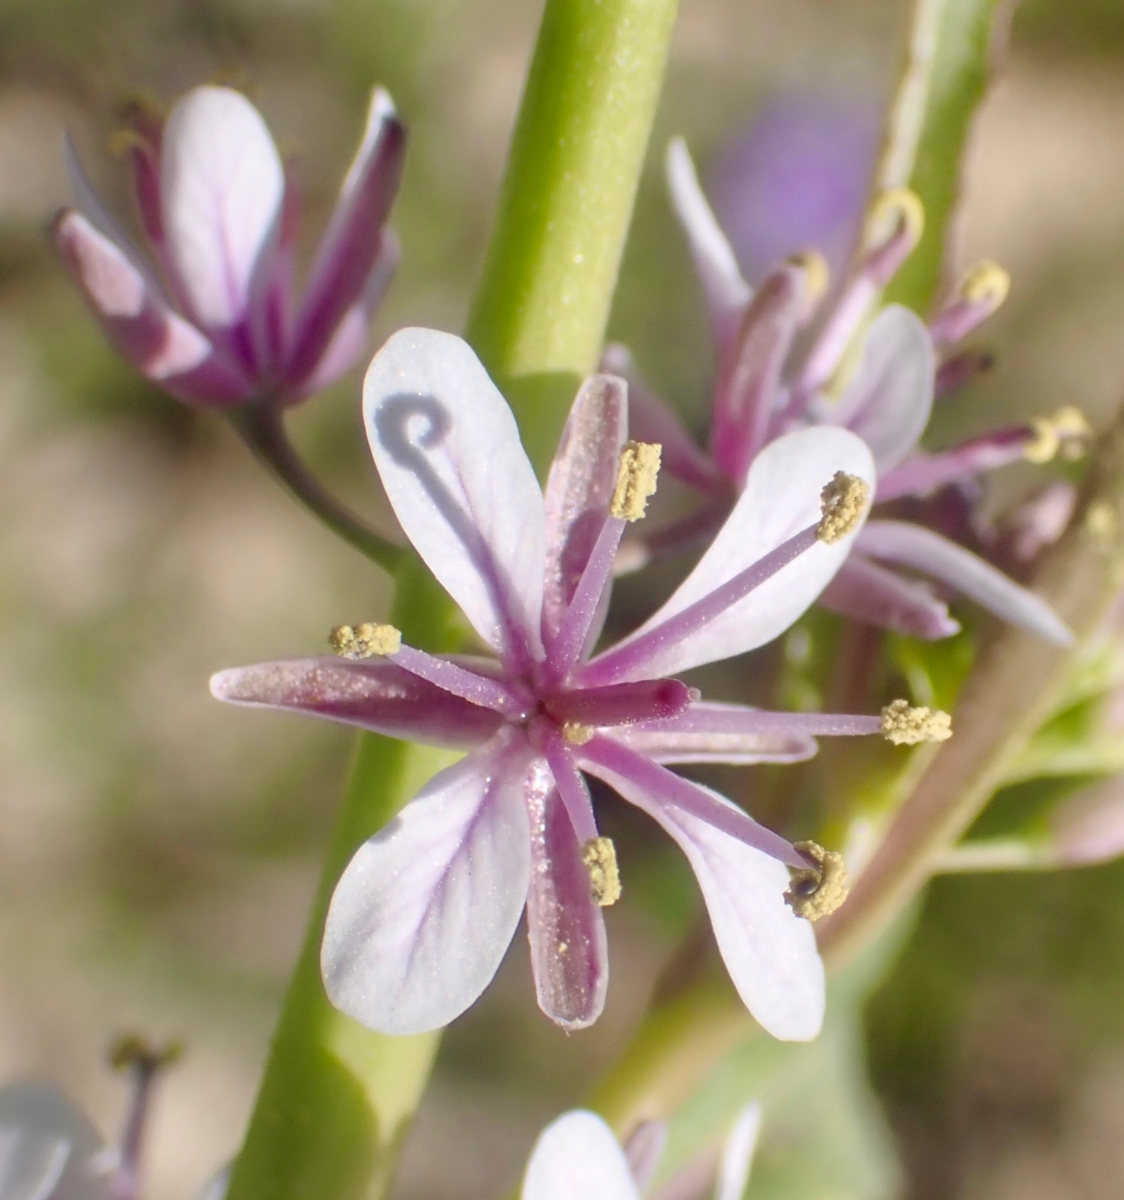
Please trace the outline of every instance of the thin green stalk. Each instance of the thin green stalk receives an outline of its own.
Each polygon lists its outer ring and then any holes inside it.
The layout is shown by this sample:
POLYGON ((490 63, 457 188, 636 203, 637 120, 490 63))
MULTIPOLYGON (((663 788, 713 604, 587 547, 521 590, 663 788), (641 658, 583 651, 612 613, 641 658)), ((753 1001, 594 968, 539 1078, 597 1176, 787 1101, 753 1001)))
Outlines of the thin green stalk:
MULTIPOLYGON (((523 433, 543 466, 578 383, 596 364, 667 54, 677 0, 548 0, 511 153, 501 208, 469 333, 491 372, 517 402, 523 433)), ((327 906, 337 878, 356 847, 385 823, 449 757, 440 753, 368 735, 363 737, 325 865, 302 953, 285 1002, 243 1151, 236 1164, 227 1200, 354 1200, 382 1195, 393 1174, 402 1140, 423 1092, 439 1034, 393 1039, 372 1033, 330 1008, 319 976, 319 948, 327 906)), ((391 618, 413 643, 435 651, 455 644, 449 602, 411 555, 398 567, 398 592, 391 618)))
POLYGON ((549 461, 580 379, 595 370, 663 76, 678 0, 549 0, 527 82, 480 289, 466 334, 517 413, 528 452, 541 472, 549 461))

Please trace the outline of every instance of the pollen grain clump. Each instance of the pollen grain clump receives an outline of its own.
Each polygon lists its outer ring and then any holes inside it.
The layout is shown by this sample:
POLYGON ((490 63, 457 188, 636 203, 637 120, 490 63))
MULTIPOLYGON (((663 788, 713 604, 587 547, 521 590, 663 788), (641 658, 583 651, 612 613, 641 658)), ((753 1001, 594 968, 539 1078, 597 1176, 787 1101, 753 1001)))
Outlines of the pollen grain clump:
POLYGON ((1035 419, 1031 424, 1035 435, 1023 448, 1023 456, 1032 463, 1039 464, 1051 461, 1060 454, 1063 459, 1074 460, 1082 457, 1087 448, 1092 432, 1088 423, 1081 411, 1074 406, 1066 405, 1050 416, 1035 419))
POLYGON ((656 490, 662 447, 657 443, 645 443, 629 440, 621 451, 617 478, 610 505, 610 512, 613 517, 633 522, 645 516, 647 500, 656 490))
POLYGON ((845 863, 841 854, 827 850, 812 841, 795 842, 795 849, 811 861, 807 868, 792 869, 789 887, 784 896, 785 901, 798 916, 813 922, 831 914, 844 902, 848 893, 848 878, 845 863))
POLYGON ((357 626, 343 625, 334 628, 329 636, 329 644, 338 656, 356 660, 395 654, 401 647, 402 637, 400 631, 392 625, 366 622, 357 626))
POLYGON ((867 508, 870 492, 868 484, 858 477, 839 470, 821 491, 821 519, 816 529, 817 539, 828 544, 838 541, 852 532, 860 522, 867 508))
POLYGON ((905 699, 897 699, 882 709, 880 732, 887 740, 896 745, 914 745, 927 742, 940 742, 952 737, 951 717, 947 713, 924 706, 912 707, 905 699))
POLYGON ((582 858, 589 872, 591 895, 595 903, 602 907, 612 906, 621 896, 621 886, 614 845, 611 839, 601 836, 588 840, 582 848, 582 858))

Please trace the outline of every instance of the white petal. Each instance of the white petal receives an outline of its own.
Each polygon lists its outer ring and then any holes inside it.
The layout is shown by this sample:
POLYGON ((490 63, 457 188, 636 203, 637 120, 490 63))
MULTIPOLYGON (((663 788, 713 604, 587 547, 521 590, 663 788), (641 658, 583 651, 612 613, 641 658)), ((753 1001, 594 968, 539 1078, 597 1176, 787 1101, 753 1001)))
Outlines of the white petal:
POLYGON ((256 273, 274 234, 280 215, 284 190, 283 168, 277 150, 260 114, 244 96, 231 89, 210 86, 193 89, 174 108, 163 131, 161 164, 163 213, 172 265, 195 316, 206 325, 224 327, 237 324, 247 313, 256 273))
POLYGON ((639 1193, 632 1177, 625 1155, 607 1124, 596 1114, 582 1109, 564 1114, 545 1129, 539 1137, 526 1170, 522 1190, 522 1200, 639 1200, 639 1193))
POLYGON ((761 1109, 759 1104, 753 1102, 742 1109, 724 1143, 715 1196, 715 1200, 740 1200, 745 1190, 761 1124, 761 1109))
POLYGON ((715 328, 720 340, 729 334, 731 321, 749 302, 753 292, 742 276, 733 252, 702 191, 687 147, 682 138, 674 138, 669 145, 666 160, 667 180, 676 214, 687 235, 695 265, 702 284, 715 328))
POLYGON ((509 654, 523 645, 536 658, 543 654, 540 633, 546 541, 543 496, 522 446, 512 412, 467 343, 448 333, 412 328, 394 334, 372 361, 364 382, 364 413, 371 449, 390 502, 407 537, 486 642, 500 654, 509 654))
POLYGON ((911 311, 899 305, 889 305, 879 313, 866 336, 862 364, 837 404, 823 404, 824 421, 846 425, 869 445, 881 474, 899 464, 917 445, 929 421, 933 397, 935 357, 931 338, 924 323, 911 311))
POLYGON ((512 938, 527 896, 530 866, 529 830, 522 790, 529 752, 503 735, 436 776, 382 831, 358 849, 337 885, 327 919, 321 959, 327 993, 337 1007, 372 1030, 399 1036, 431 1030, 448 1024, 475 1001, 493 977, 512 938))
POLYGON ((811 923, 795 915, 782 898, 790 880, 787 866, 692 816, 676 810, 648 809, 686 853, 702 890, 720 952, 741 999, 762 1028, 780 1040, 809 1041, 820 1032, 825 1008, 824 973, 811 923))
POLYGON ((0 1090, 0 1200, 108 1200, 107 1181, 94 1174, 92 1160, 101 1148, 101 1140, 86 1116, 52 1085, 23 1082, 0 1090))
MULTIPOLYGON (((722 585, 800 531, 819 521, 821 514, 820 492, 838 470, 863 478, 873 491, 874 467, 870 452, 860 439, 843 428, 817 427, 786 435, 767 445, 752 463, 744 493, 703 558, 661 610, 621 645, 669 619, 722 585)), ((679 643, 668 645, 631 677, 671 675, 694 666, 739 654, 771 641, 795 622, 820 594, 847 557, 854 537, 854 533, 831 544, 819 542, 713 621, 679 643)))
POLYGON ((1061 645, 1072 644, 1073 634, 1043 598, 1018 584, 981 558, 929 529, 907 521, 873 521, 860 533, 857 545, 865 555, 906 565, 939 579, 1002 619, 1061 645))

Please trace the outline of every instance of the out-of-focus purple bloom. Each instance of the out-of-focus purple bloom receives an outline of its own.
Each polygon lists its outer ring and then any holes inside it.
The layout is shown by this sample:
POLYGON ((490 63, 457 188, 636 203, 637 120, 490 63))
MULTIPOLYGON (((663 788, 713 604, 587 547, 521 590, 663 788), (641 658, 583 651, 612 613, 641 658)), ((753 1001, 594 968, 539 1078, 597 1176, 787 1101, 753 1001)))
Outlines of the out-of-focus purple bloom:
MULTIPOLYGON (((564 1113, 539 1135, 526 1169, 521 1194, 522 1200, 641 1200, 655 1172, 665 1133, 662 1123, 645 1122, 631 1135, 623 1149, 603 1119, 584 1109, 564 1113)), ((741 1200, 748 1180, 761 1122, 760 1106, 754 1102, 740 1111, 723 1145, 713 1200, 741 1200)))
POLYGON ((287 406, 332 382, 358 361, 364 350, 369 322, 397 261, 397 242, 385 225, 401 173, 405 135, 388 95, 380 88, 373 93, 364 135, 298 302, 294 284, 294 251, 299 203, 296 191, 260 114, 244 96, 228 88, 208 86, 193 89, 176 104, 165 122, 139 117, 129 143, 135 201, 149 255, 143 254, 100 203, 71 148, 70 163, 77 207, 59 214, 54 239, 71 274, 112 343, 141 372, 178 399, 193 406, 224 407, 264 398, 287 406))
MULTIPOLYGON (((710 311, 716 362, 708 453, 699 450, 676 416, 643 386, 624 347, 610 346, 605 367, 627 377, 632 385, 632 428, 640 438, 657 429, 665 447, 667 470, 707 497, 704 506, 678 526, 653 534, 646 552, 666 550, 709 535, 741 490, 757 457, 777 438, 807 427, 849 428, 869 446, 877 468, 876 502, 923 495, 1021 457, 1037 462, 1078 450, 1089 430, 1080 413, 1067 407, 1051 417, 999 430, 933 455, 918 446, 929 419, 938 374, 937 352, 975 327, 1002 303, 1007 287, 1006 272, 987 262, 972 270, 929 327, 902 305, 888 305, 869 318, 877 297, 919 240, 923 218, 919 200, 906 190, 884 194, 870 217, 855 270, 806 353, 794 352, 797 335, 808 323, 825 288, 824 266, 818 255, 807 255, 776 265, 753 291, 744 279, 727 240, 701 190, 685 144, 678 139, 668 148, 668 175, 675 210, 685 230, 710 311)), ((852 554, 822 596, 823 604, 853 617, 926 638, 941 638, 959 630, 944 604, 929 587, 894 572, 896 565, 916 570, 969 597, 997 615, 1063 644, 1072 639, 1069 631, 1044 601, 980 558, 931 530, 908 521, 870 521, 854 542, 852 554)), ((639 565, 646 553, 642 546, 629 556, 629 565, 639 565)), ((963 366, 964 358, 954 354, 944 365, 963 366)))
MULTIPOLYGON (((765 1028, 780 1038, 807 1039, 819 1031, 824 980, 811 928, 784 903, 790 867, 806 872, 815 862, 716 793, 670 772, 665 763, 791 761, 811 755, 817 734, 897 734, 896 717, 771 713, 709 702, 670 675, 755 648, 779 635, 810 605, 842 563, 863 519, 873 466, 867 446, 845 429, 807 429, 776 440, 755 462, 743 494, 695 570, 659 612, 624 641, 591 657, 605 611, 618 542, 654 487, 659 447, 625 441, 627 395, 623 380, 594 376, 578 394, 543 495, 522 447, 511 411, 467 344, 452 335, 411 328, 393 336, 365 376, 364 409, 369 442, 387 494, 406 535, 496 658, 436 657, 406 645, 390 625, 340 627, 333 642, 342 656, 269 663, 221 672, 211 681, 214 695, 230 702, 301 711, 393 736, 471 750, 465 759, 436 776, 388 826, 358 850, 334 891, 321 958, 329 996, 342 1010, 376 1030, 401 1035, 445 1025, 476 1000, 497 970, 525 906, 539 1006, 568 1029, 589 1025, 602 1010, 607 982, 605 934, 600 908, 619 892, 615 852, 598 830, 585 774, 599 777, 654 818, 683 848, 699 881, 723 956, 745 1004, 765 1028)), ((907 740, 948 734, 926 710, 905 718, 907 740)))
POLYGON ((720 152, 709 173, 714 209, 747 279, 756 282, 778 262, 813 245, 824 255, 834 278, 844 270, 858 237, 880 135, 881 118, 877 106, 856 96, 801 94, 784 94, 769 99, 750 125, 720 152))

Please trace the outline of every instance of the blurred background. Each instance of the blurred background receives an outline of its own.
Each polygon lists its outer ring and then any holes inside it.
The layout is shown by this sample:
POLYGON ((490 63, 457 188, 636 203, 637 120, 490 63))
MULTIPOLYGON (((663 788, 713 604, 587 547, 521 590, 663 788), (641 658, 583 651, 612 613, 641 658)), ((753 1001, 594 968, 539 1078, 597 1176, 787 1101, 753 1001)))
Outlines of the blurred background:
MULTIPOLYGON (((104 1065, 107 1042, 122 1029, 185 1039, 189 1051, 160 1092, 148 1162, 150 1200, 186 1197, 238 1147, 349 760, 351 735, 328 725, 222 708, 207 695, 207 675, 221 666, 319 650, 329 627, 382 614, 386 589, 376 570, 315 525, 260 473, 222 423, 175 406, 112 356, 59 269, 47 241, 48 220, 67 196, 61 136, 69 128, 99 186, 125 212, 123 163, 110 146, 123 106, 141 92, 166 101, 200 81, 228 82, 250 93, 303 179, 306 248, 321 225, 357 139, 370 85, 388 86, 410 126, 411 146, 395 219, 405 254, 371 344, 405 323, 459 330, 480 265, 510 127, 541 8, 530 0, 0 0, 0 1079, 47 1075, 79 1099, 109 1137, 121 1121, 125 1087, 104 1065)), ((902 959, 867 1009, 868 1065, 905 1164, 904 1191, 913 1198, 1104 1199, 1124 1195, 1124 866, 1057 875, 943 880, 932 888, 902 959)), ((683 0, 669 76, 612 323, 657 386, 701 427, 710 365, 702 305, 662 187, 661 158, 670 134, 686 134, 750 274, 814 238, 837 264, 845 260, 901 49, 907 7, 892 0, 683 0)), ((960 230, 962 263, 990 255, 1013 273, 1012 297, 987 329, 999 368, 945 405, 939 439, 1074 403, 1103 425, 1124 389, 1124 14, 1118 0, 1027 0, 1016 18, 1009 66, 978 124, 960 230)), ((622 847, 626 899, 608 913, 613 976, 606 1018, 591 1031, 567 1038, 537 1013, 522 938, 484 1001, 449 1032, 396 1189, 401 1200, 488 1200, 514 1181, 540 1125, 576 1100, 625 1039, 698 912, 693 882, 671 846, 610 800, 604 824, 622 847)), ((361 438, 356 375, 295 414, 296 438, 340 490, 390 528, 361 438)), ((993 481, 992 504, 1001 508, 1027 481, 1017 467, 993 481)), ((746 771, 722 783, 742 797, 755 785, 746 771)), ((621 623, 642 597, 622 587, 621 623)))

